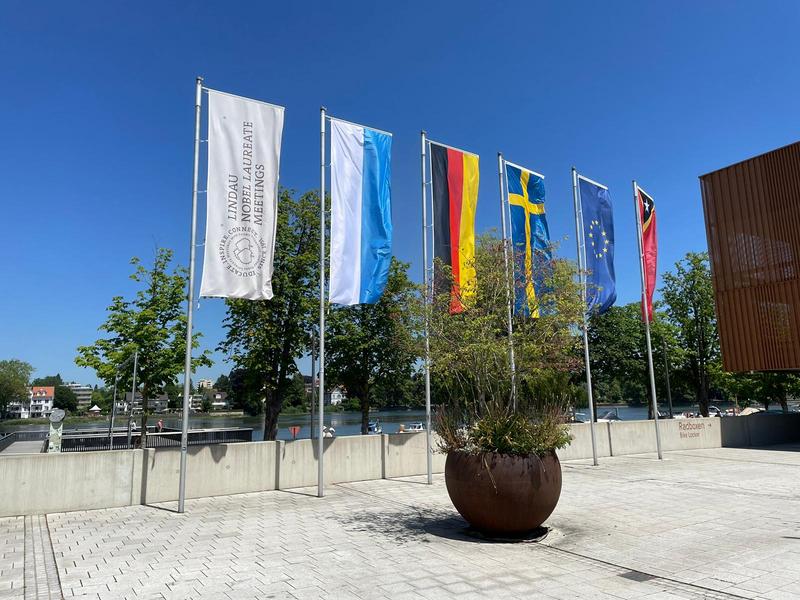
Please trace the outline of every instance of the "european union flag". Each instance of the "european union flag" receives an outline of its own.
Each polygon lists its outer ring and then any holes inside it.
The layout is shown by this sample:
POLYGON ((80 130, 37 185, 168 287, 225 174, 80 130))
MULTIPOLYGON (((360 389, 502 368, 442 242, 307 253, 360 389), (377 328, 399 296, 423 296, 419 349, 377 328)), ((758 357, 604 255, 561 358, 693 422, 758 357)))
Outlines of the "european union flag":
POLYGON ((507 181, 508 199, 510 205, 512 250, 514 255, 514 312, 518 315, 536 318, 540 316, 539 298, 542 292, 545 267, 551 259, 550 238, 544 207, 545 191, 543 178, 534 173, 510 164, 505 164, 507 181))
POLYGON ((595 310, 601 314, 607 311, 614 303, 616 299, 614 263, 614 232, 611 199, 607 188, 596 183, 579 176, 579 190, 583 223, 587 274, 587 309, 590 313, 595 310))

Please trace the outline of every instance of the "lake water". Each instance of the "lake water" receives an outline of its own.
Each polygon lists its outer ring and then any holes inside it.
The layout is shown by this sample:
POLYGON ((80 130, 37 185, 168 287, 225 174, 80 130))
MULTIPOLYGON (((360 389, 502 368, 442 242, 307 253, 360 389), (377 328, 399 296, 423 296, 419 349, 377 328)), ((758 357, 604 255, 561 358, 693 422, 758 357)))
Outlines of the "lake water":
MULTIPOLYGON (((218 416, 190 415, 190 429, 233 427, 253 428, 253 440, 263 440, 263 416, 252 417, 244 416, 218 416)), ((414 422, 425 422, 425 410, 409 410, 407 411, 379 411, 370 413, 370 420, 379 419, 384 433, 397 433, 400 424, 408 425, 414 422)), ((335 427, 337 436, 360 434, 361 414, 356 412, 326 412, 324 421, 326 425, 335 427)), ((310 413, 295 415, 280 415, 278 426, 278 439, 287 440, 293 439, 289 428, 295 426, 300 427, 297 439, 310 438, 310 413)), ((597 410, 599 418, 611 410, 617 411, 621 420, 647 420, 647 407, 631 407, 627 406, 611 407, 600 406, 597 410)), ((48 430, 48 424, 26 424, 4 425, 0 420, 0 432, 23 430, 48 430)), ((108 429, 108 421, 105 416, 94 421, 65 425, 67 429, 79 428, 84 429, 91 428, 108 429)), ((165 427, 181 429, 181 417, 168 415, 162 417, 165 427)), ((674 413, 698 409, 688 406, 674 406, 674 413)), ((147 423, 154 425, 160 417, 151 415, 147 423)), ((124 418, 117 418, 115 425, 124 426, 126 422, 124 418)), ((588 409, 581 409, 584 418, 588 420, 588 409)), ((317 426, 315 422, 314 429, 315 435, 317 426)), ((661 406, 662 412, 666 408, 661 406)), ((720 408, 726 407, 720 404, 720 408)))

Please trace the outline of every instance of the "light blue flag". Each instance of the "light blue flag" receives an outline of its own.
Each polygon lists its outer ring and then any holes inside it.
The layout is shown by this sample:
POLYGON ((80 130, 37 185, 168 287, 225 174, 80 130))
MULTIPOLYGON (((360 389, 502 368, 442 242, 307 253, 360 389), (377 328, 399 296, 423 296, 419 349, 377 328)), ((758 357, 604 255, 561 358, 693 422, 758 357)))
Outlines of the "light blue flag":
POLYGON ((392 253, 391 184, 391 155, 392 135, 383 132, 331 119, 332 132, 331 145, 331 195, 330 302, 345 305, 377 303, 387 283, 392 253))

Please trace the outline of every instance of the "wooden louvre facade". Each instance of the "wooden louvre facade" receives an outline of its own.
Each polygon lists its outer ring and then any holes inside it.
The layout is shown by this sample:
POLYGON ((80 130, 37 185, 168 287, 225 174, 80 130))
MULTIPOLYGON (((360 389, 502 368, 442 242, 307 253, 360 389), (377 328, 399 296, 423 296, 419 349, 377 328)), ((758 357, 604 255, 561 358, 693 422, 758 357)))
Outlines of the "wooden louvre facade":
POLYGON ((700 180, 712 273, 724 369, 731 372, 800 370, 800 142, 798 142, 702 176, 700 180))

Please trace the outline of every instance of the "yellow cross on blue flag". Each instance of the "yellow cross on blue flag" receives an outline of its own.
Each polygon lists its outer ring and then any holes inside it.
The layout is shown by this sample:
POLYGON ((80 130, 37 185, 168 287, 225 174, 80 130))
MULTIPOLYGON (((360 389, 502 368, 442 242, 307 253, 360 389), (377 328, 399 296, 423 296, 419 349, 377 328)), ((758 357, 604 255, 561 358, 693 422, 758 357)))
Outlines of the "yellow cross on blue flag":
POLYGON ((538 318, 540 314, 540 299, 543 289, 545 267, 551 259, 550 237, 545 212, 545 190, 543 177, 537 174, 506 162, 505 166, 511 226, 511 239, 514 258, 514 314, 521 316, 538 318))

